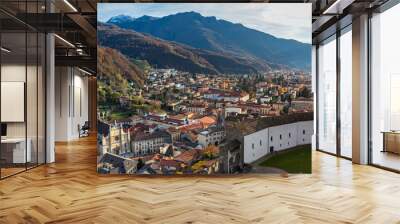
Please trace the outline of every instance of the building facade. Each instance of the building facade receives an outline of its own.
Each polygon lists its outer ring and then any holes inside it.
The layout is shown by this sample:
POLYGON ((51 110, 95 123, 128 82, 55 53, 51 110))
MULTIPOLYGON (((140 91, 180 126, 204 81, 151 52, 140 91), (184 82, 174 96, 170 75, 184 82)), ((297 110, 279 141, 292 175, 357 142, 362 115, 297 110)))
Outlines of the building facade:
POLYGON ((313 120, 309 121, 304 121, 270 127, 263 129, 245 136, 244 137, 244 163, 251 163, 269 154, 291 148, 301 145, 311 144, 311 139, 313 132, 313 120))
POLYGON ((141 134, 137 135, 132 138, 131 145, 132 145, 131 152, 134 156, 143 156, 156 153, 159 153, 160 147, 164 146, 165 143, 171 143, 171 135, 164 131, 156 131, 152 133, 141 134))
POLYGON ((224 128, 218 127, 210 127, 210 128, 204 131, 200 132, 198 136, 198 140, 199 144, 205 147, 209 145, 218 145, 225 137, 225 132, 224 128))

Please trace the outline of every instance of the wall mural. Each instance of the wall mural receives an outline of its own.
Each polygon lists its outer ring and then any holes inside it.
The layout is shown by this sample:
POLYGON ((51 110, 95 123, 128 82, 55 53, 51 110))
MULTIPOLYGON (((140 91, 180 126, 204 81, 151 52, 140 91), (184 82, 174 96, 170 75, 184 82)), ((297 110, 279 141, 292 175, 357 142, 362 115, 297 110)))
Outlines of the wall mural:
POLYGON ((178 3, 98 3, 98 146, 97 171, 102 174, 201 175, 251 173, 311 173, 311 140, 313 133, 313 97, 311 81, 311 4, 227 3, 204 3, 200 4, 178 3))

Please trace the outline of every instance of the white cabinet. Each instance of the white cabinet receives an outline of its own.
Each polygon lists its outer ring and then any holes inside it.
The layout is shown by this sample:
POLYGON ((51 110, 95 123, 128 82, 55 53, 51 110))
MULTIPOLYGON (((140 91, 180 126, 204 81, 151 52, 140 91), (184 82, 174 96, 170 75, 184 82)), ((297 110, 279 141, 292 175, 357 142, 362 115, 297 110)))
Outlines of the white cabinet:
POLYGON ((27 162, 31 162, 32 153, 31 152, 32 141, 28 138, 26 142, 24 138, 7 138, 9 139, 5 139, 1 140, 1 144, 12 148, 12 162, 16 164, 24 163, 27 162), (26 152, 25 149, 25 144, 27 143, 26 152))

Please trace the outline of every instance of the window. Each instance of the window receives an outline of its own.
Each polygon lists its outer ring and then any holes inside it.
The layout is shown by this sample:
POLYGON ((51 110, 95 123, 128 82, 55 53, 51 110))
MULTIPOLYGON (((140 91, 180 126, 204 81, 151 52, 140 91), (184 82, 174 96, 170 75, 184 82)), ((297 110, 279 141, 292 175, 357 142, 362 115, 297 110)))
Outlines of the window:
POLYGON ((291 133, 288 134, 289 138, 291 138, 291 133))
POLYGON ((372 68, 370 81, 371 89, 371 95, 370 99, 371 109, 370 114, 371 126, 372 154, 372 163, 400 171, 400 155, 398 154, 399 145, 393 142, 399 141, 400 136, 390 131, 400 131, 400 67, 399 58, 400 46, 399 42, 400 38, 400 34, 397 29, 400 18, 400 3, 379 14, 375 14, 371 20, 371 36, 372 45, 371 64, 372 68))
POLYGON ((262 140, 260 140, 260 146, 262 146, 262 140))
POLYGON ((306 132, 303 128, 303 136, 304 134, 305 136, 306 132))
POLYGON ((340 134, 341 138, 340 143, 340 151, 341 155, 347 157, 351 158, 352 154, 352 38, 351 25, 347 29, 343 30, 340 39, 340 134))
POLYGON ((336 108, 336 78, 337 74, 336 69, 336 36, 334 35, 327 40, 319 45, 318 50, 318 87, 317 105, 318 113, 318 146, 320 150, 326 151, 332 153, 336 153, 336 108))
POLYGON ((254 143, 252 143, 252 149, 254 149, 254 143))
POLYGON ((270 139, 271 143, 273 140, 273 136, 271 136, 270 139))
POLYGON ((280 134, 280 140, 282 140, 282 134, 280 134))

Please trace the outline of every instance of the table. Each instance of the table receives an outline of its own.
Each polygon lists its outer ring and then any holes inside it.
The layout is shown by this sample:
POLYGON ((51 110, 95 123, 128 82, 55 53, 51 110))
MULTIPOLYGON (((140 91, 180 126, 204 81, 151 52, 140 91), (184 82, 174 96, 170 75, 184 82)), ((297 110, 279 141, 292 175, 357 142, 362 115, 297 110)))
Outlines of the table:
POLYGON ((383 151, 381 152, 389 152, 393 153, 400 154, 400 131, 385 131, 380 133, 383 133, 383 151))

